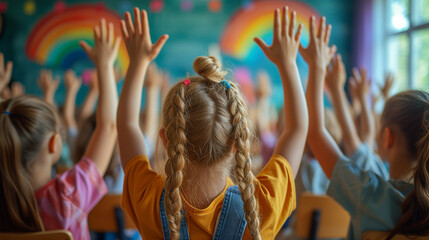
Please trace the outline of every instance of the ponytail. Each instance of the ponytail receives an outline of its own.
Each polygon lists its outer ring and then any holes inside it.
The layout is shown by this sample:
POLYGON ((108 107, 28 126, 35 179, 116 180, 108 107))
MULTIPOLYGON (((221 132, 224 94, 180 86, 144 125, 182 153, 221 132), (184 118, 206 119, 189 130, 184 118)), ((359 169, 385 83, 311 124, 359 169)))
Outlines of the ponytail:
POLYGON ((30 180, 30 168, 34 158, 41 148, 42 140, 49 131, 56 131, 57 121, 56 116, 52 108, 46 103, 39 99, 27 96, 22 96, 4 101, 0 103, 0 198, 0 232, 31 232, 44 230, 43 224, 39 213, 35 196, 30 180), (5 110, 10 114, 4 114, 5 110))
POLYGON ((401 131, 407 136, 409 144, 415 148, 413 153, 417 153, 417 162, 413 177, 414 183, 414 188, 404 201, 401 206, 402 217, 394 228, 390 233, 387 239, 392 239, 396 234, 415 235, 419 235, 424 236, 429 235, 429 147, 429 93, 421 91, 407 91, 398 94, 391 98, 386 104, 385 108, 389 108, 390 112, 383 111, 383 119, 389 119, 396 120, 396 124, 402 128, 401 131), (407 131, 403 126, 414 126, 407 131), (390 118, 395 115, 402 117, 390 118), (402 121, 397 121, 399 119, 402 121))

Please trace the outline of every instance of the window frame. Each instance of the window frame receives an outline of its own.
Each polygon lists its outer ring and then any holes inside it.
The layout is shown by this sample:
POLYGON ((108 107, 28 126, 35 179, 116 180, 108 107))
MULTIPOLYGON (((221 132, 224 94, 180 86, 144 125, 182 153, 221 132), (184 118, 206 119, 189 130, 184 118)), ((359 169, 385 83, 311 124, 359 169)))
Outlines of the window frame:
MULTIPOLYGON (((389 3, 390 0, 383 0, 384 18, 383 16, 384 35, 383 39, 384 43, 387 43, 391 37, 402 35, 406 35, 409 41, 408 58, 407 60, 408 64, 408 80, 407 85, 408 89, 414 89, 414 73, 413 69, 414 63, 414 55, 413 46, 414 44, 413 33, 420 30, 429 29, 429 20, 420 24, 416 24, 413 17, 415 5, 415 0, 407 0, 408 2, 409 27, 405 30, 394 32, 391 31, 390 28, 391 15, 389 3)), ((385 70, 390 71, 387 60, 389 57, 388 44, 384 44, 383 51, 384 66, 383 66, 385 70)))

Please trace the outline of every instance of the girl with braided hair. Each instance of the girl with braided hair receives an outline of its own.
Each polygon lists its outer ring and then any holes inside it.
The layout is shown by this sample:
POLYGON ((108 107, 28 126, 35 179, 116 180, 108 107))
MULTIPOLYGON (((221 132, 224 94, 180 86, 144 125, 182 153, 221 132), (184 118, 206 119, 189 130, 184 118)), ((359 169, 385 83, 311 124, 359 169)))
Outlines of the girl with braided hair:
POLYGON ((295 207, 296 202, 294 176, 298 169, 304 148, 308 125, 307 109, 296 63, 296 59, 302 26, 294 33, 296 14, 292 13, 288 24, 288 10, 284 7, 281 18, 279 8, 274 13, 274 37, 272 46, 268 46, 259 38, 254 39, 269 59, 278 67, 284 89, 284 101, 287 111, 284 131, 280 135, 274 154, 264 169, 256 176, 252 175, 249 151, 250 147, 249 140, 250 135, 246 104, 237 84, 226 80, 226 72, 221 69, 220 62, 214 57, 199 57, 195 59, 193 66, 197 76, 190 77, 175 84, 166 96, 162 111, 161 127, 159 134, 166 149, 168 157, 165 168, 166 177, 162 176, 151 169, 145 148, 144 139, 139 127, 139 113, 144 77, 149 64, 158 54, 169 36, 163 34, 154 45, 151 41, 146 11, 134 8, 134 24, 129 13, 125 13, 126 18, 122 23, 123 34, 130 57, 130 64, 121 93, 118 110, 118 138, 122 164, 125 174, 125 179, 122 206, 131 217, 142 235, 143 239, 273 239, 295 207), (237 186, 229 177, 232 168, 237 186))

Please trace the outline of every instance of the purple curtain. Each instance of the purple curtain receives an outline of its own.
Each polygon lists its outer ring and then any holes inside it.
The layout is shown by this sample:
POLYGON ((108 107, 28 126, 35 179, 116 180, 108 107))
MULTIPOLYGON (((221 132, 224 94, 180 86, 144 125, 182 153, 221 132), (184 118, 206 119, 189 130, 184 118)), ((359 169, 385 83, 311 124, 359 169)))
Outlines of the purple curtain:
POLYGON ((353 45, 353 52, 352 63, 354 67, 365 67, 367 70, 370 76, 372 72, 372 58, 373 46, 372 42, 373 22, 373 0, 355 0, 355 6, 356 12, 354 22, 353 45))

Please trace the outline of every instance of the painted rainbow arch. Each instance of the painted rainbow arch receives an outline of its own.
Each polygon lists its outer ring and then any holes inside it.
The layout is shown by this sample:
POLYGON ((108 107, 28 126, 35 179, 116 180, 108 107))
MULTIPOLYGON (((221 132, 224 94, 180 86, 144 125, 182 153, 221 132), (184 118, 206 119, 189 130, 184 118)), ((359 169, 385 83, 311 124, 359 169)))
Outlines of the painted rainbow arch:
MULTIPOLYGON (((54 11, 41 18, 35 25, 29 35, 26 45, 26 55, 32 60, 47 67, 67 69, 73 67, 75 63, 88 61, 86 54, 78 44, 80 40, 84 40, 93 45, 93 27, 98 24, 101 18, 105 18, 107 22, 113 22, 116 36, 120 36, 120 17, 115 13, 99 5, 87 4, 80 4, 71 6, 61 11, 54 11)), ((129 60, 126 48, 123 40, 118 53, 117 63, 123 74, 128 66, 129 60)))
POLYGON ((307 4, 295 1, 264 1, 260 1, 256 1, 248 6, 239 9, 231 18, 224 29, 220 42, 221 49, 223 53, 242 61, 250 61, 255 60, 255 57, 259 56, 258 52, 262 52, 253 40, 255 37, 259 37, 268 43, 272 42, 273 17, 274 9, 288 6, 290 11, 296 11, 297 21, 297 25, 302 22, 303 26, 301 41, 305 47, 309 40, 309 19, 312 15, 319 19, 319 14, 307 4))

